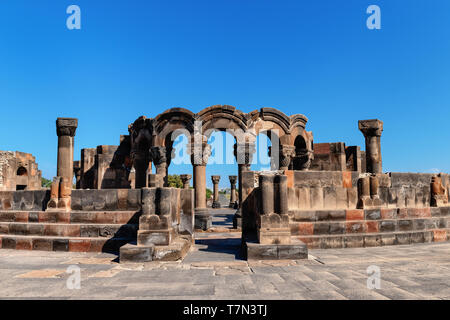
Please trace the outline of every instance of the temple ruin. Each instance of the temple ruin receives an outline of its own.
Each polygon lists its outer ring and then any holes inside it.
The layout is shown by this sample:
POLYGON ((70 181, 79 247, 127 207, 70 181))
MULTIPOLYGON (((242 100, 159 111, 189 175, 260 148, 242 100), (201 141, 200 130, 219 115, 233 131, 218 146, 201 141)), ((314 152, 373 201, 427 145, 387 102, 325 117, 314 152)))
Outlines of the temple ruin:
POLYGON ((218 182, 229 179, 231 190, 229 208, 235 208, 234 227, 242 231, 242 255, 248 259, 301 259, 307 257, 308 248, 334 248, 378 246, 427 242, 448 241, 450 212, 449 199, 450 179, 448 174, 408 173, 383 172, 381 140, 384 123, 378 119, 358 121, 358 128, 364 137, 365 152, 358 146, 346 146, 344 142, 314 143, 312 132, 306 130, 307 117, 300 114, 288 116, 273 107, 244 113, 231 106, 217 105, 196 113, 180 108, 169 109, 153 118, 142 116, 128 126, 128 135, 120 135, 119 145, 82 149, 80 161, 74 161, 74 143, 78 121, 71 118, 58 118, 56 125, 58 140, 58 168, 50 190, 16 191, 10 176, 3 174, 3 184, 14 188, 0 192, 0 248, 69 251, 120 251, 120 261, 178 260, 182 258, 195 243, 195 232, 211 228, 211 212, 206 200, 206 183, 209 178, 214 184, 213 207, 218 207, 218 182), (206 176, 206 166, 212 149, 207 140, 214 130, 231 132, 235 140, 234 153, 237 163, 237 176, 206 176), (173 140, 182 133, 187 137, 192 170, 181 176, 183 188, 168 187, 168 168, 173 158, 173 140), (266 135, 272 143, 267 151, 271 159, 271 171, 251 171, 250 165, 256 150, 255 138, 260 134, 266 135), (76 189, 71 188, 75 176, 76 189), (192 178, 194 189, 189 187, 192 178))

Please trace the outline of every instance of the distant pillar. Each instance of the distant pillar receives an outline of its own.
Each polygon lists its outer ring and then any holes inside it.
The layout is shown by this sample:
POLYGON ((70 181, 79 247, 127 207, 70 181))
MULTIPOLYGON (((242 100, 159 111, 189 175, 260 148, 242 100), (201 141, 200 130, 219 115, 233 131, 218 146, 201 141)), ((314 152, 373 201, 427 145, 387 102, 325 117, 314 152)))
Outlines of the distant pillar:
POLYGON ((215 176, 211 176, 211 177, 213 184, 213 199, 212 208, 220 208, 219 196, 219 192, 218 185, 220 180, 220 176, 218 175, 213 175, 215 176))
POLYGON ((360 120, 358 123, 359 129, 363 134, 365 138, 366 154, 366 171, 369 173, 382 173, 382 164, 381 147, 380 140, 383 129, 383 122, 377 119, 371 120, 360 120))
POLYGON ((183 185, 183 189, 189 189, 190 187, 190 180, 192 177, 192 175, 188 174, 181 174, 180 177, 182 181, 183 185))
POLYGON ((72 182, 74 172, 73 167, 74 143, 74 138, 78 122, 77 118, 57 118, 56 123, 58 139, 58 145, 57 168, 57 176, 65 178, 72 182))
POLYGON ((251 142, 244 143, 234 144, 234 154, 236 158, 238 165, 239 192, 239 208, 243 207, 242 206, 242 172, 250 170, 250 165, 252 161, 253 155, 256 151, 255 143, 251 142))
POLYGON ((230 202, 229 207, 230 208, 237 208, 236 195, 236 186, 237 176, 235 175, 230 175, 229 178, 231 186, 230 202))

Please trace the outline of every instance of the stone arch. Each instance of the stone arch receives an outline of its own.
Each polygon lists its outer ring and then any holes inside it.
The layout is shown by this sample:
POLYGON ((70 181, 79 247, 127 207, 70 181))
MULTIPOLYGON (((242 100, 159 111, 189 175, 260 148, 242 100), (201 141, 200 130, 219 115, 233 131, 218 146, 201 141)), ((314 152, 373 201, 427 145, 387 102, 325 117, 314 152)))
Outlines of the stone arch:
MULTIPOLYGON (((209 132, 213 133, 213 130, 226 131, 227 129, 236 131, 237 130, 241 131, 246 134, 248 127, 248 119, 247 115, 239 110, 232 106, 226 105, 215 105, 204 109, 196 114, 196 120, 201 121, 201 125, 202 133, 208 135, 209 132)), ((237 134, 232 134, 235 136, 237 134)))
POLYGON ((28 176, 28 173, 27 169, 23 166, 19 166, 16 173, 17 176, 28 176))
POLYGON ((154 137, 153 146, 166 146, 169 137, 170 137, 169 141, 176 139, 177 136, 182 133, 187 134, 187 133, 192 134, 194 131, 195 114, 188 110, 183 108, 171 108, 162 113, 158 115, 154 118, 154 137))

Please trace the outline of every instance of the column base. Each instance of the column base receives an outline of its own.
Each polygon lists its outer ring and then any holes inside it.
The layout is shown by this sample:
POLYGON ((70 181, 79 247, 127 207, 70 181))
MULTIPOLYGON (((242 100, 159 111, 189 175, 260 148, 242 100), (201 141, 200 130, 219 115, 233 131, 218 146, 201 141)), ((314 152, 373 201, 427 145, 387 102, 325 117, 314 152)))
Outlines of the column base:
POLYGON ((250 240, 243 243, 244 248, 243 252, 246 256, 246 260, 291 260, 308 259, 308 250, 306 245, 302 241, 298 240, 292 241, 292 244, 261 244, 250 240))
POLYGON ((217 201, 214 201, 212 204, 212 208, 221 208, 221 204, 217 201))
POLYGON ((238 203, 236 202, 230 202, 229 206, 227 207, 234 209, 238 209, 238 203))
POLYGON ((196 208, 195 210, 195 214, 194 223, 195 229, 207 230, 211 228, 212 224, 212 217, 209 212, 210 211, 206 208, 196 208))
POLYGON ((235 213, 233 217, 233 228, 235 229, 242 228, 242 219, 241 210, 239 207, 238 209, 235 213))

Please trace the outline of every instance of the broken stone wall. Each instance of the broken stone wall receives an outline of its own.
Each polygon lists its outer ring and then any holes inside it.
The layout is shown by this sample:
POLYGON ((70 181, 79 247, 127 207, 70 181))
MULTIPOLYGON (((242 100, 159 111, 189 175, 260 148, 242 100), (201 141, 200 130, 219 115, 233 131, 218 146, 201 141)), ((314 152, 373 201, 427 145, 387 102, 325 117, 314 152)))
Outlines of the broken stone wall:
POLYGON ((18 189, 27 190, 40 190, 42 185, 41 180, 42 175, 35 160, 35 157, 28 153, 5 151, 0 151, 0 190, 5 191, 13 191, 18 189))

